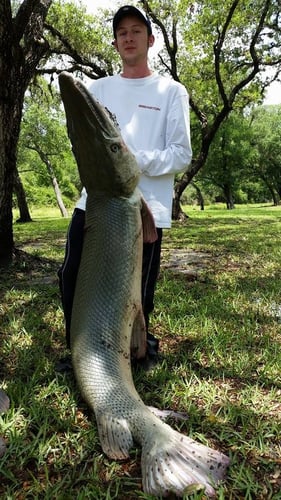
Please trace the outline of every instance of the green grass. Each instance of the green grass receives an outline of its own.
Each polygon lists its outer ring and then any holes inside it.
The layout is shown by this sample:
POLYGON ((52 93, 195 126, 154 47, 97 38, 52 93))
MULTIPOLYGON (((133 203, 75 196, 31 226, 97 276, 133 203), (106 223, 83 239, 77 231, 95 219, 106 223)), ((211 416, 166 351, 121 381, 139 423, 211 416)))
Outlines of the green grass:
MULTIPOLYGON (((171 424, 182 432, 223 451, 231 456, 231 465, 226 482, 218 488, 218 498, 222 500, 247 499, 264 500, 281 498, 281 348, 281 248, 280 243, 281 207, 260 206, 238 207, 232 212, 216 205, 202 212, 192 207, 186 207, 189 217, 184 224, 177 223, 164 234, 162 268, 156 294, 152 331, 160 337, 164 361, 152 372, 135 374, 136 386, 146 404, 187 412, 190 419, 180 424, 171 424), (180 269, 174 271, 169 264, 173 255, 178 251, 203 253, 201 265, 190 266, 186 260, 180 261, 180 269)), ((11 409, 0 417, 0 434, 6 438, 7 451, 0 461, 0 499, 122 499, 153 499, 141 491, 140 450, 133 450, 130 461, 119 463, 107 459, 101 451, 94 419, 79 394, 72 374, 62 375, 55 371, 55 362, 65 354, 63 321, 56 272, 63 258, 65 238, 68 221, 61 218, 58 211, 33 212, 34 222, 30 224, 15 224, 15 241, 21 252, 11 269, 1 274, 0 283, 0 385, 11 397, 11 409)), ((204 499, 204 494, 193 494, 192 500, 204 499)))

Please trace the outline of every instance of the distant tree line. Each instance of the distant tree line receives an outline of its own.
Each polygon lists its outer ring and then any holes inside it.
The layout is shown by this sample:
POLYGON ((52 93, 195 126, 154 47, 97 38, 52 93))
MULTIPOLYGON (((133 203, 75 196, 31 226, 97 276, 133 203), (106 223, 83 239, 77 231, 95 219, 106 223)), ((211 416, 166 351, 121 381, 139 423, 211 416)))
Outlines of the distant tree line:
POLYGON ((205 199, 209 202, 220 201, 225 202, 228 209, 233 209, 237 203, 254 203, 269 202, 275 205, 280 204, 281 196, 281 105, 272 106, 257 106, 246 112, 232 112, 221 126, 212 143, 205 165, 198 173, 190 185, 194 189, 183 194, 182 201, 197 201, 204 208, 205 199))
MULTIPOLYGON (((213 141, 205 164, 184 192, 181 199, 182 203, 197 203, 203 210, 206 203, 225 202, 227 209, 233 209, 235 204, 269 202, 277 206, 281 199, 281 106, 263 106, 259 105, 247 113, 240 111, 231 113, 221 126, 213 141)), ((48 94, 46 81, 41 81, 40 91, 27 98, 25 102, 18 153, 18 169, 26 195, 27 204, 34 206, 58 205, 63 215, 67 215, 67 208, 72 209, 81 187, 77 169, 66 133, 64 113, 60 105, 59 95, 53 93, 52 97, 48 94), (46 92, 42 94, 41 89, 45 87, 46 92)), ((193 149, 196 156, 196 145, 200 142, 199 131, 196 126, 192 128, 193 149)), ((21 204, 15 198, 15 203, 21 204)))

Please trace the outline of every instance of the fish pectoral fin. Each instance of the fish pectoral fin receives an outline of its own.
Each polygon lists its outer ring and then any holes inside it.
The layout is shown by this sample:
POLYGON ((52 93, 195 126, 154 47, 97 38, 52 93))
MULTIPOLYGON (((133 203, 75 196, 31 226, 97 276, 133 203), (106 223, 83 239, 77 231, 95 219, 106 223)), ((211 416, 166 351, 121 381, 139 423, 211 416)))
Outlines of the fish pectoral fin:
POLYGON ((207 497, 212 497, 216 496, 215 490, 216 484, 224 478, 229 462, 229 458, 220 452, 212 449, 172 429, 166 424, 162 423, 162 430, 157 434, 157 426, 154 431, 153 437, 144 444, 142 451, 142 467, 143 487, 145 492, 152 495, 161 496, 159 495, 167 496, 168 493, 172 493, 182 496, 186 493, 194 493, 199 490, 203 490, 207 497))
POLYGON ((133 445, 133 439, 127 420, 124 418, 113 416, 109 413, 101 413, 96 416, 100 441, 103 451, 109 458, 117 460, 123 460, 129 458, 129 452, 133 445))
POLYGON ((147 337, 146 332, 146 328, 145 321, 141 305, 140 305, 136 316, 134 320, 132 331, 131 342, 131 348, 130 346, 131 354, 131 359, 141 359, 145 357, 146 353, 147 346, 146 337, 147 337))
POLYGON ((143 242, 146 243, 152 243, 157 240, 158 237, 153 216, 147 204, 143 198, 141 198, 141 214, 143 230, 143 242))
POLYGON ((149 406, 146 407, 156 416, 162 420, 165 421, 169 419, 172 419, 176 421, 183 421, 188 420, 189 417, 187 413, 183 412, 178 412, 171 410, 162 410, 155 407, 149 406))

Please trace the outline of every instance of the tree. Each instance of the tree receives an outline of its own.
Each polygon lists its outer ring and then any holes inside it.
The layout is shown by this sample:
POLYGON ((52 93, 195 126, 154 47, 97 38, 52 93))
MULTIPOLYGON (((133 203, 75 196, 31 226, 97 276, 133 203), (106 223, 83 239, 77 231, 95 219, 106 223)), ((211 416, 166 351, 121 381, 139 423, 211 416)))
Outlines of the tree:
POLYGON ((13 249, 12 212, 12 196, 14 180, 16 169, 16 149, 18 141, 25 92, 40 60, 47 51, 48 45, 42 36, 44 22, 52 0, 35 1, 37 0, 24 1, 19 7, 16 16, 12 17, 11 3, 7 0, 3 0, 0 4, 0 57, 1 79, 0 102, 0 238, 1 242, 0 251, 0 264, 4 265, 11 261, 13 249))
MULTIPOLYGON (((52 57, 56 56, 56 63, 65 53, 69 58, 68 70, 91 72, 92 77, 104 76, 111 67, 111 63, 97 64, 97 59, 89 56, 94 46, 93 42, 98 33, 93 28, 93 19, 85 15, 85 10, 76 8, 72 4, 54 3, 54 7, 51 12, 52 0, 24 0, 20 3, 3 0, 0 3, 0 62, 1 76, 0 99, 0 242, 0 267, 5 266, 12 261, 14 246, 12 220, 12 197, 16 168, 16 155, 25 93, 31 81, 38 72, 54 72, 54 68, 43 68, 52 57), (50 21, 63 23, 63 30, 67 33, 70 18, 76 24, 71 26, 74 39, 73 44, 52 24, 45 22, 50 9, 50 21), (87 33, 87 42, 83 56, 79 46, 79 36, 74 36, 79 30, 79 25, 87 33)), ((103 55, 106 56, 106 49, 103 55)))
POLYGON ((14 177, 14 186, 13 184, 14 189, 17 199, 20 216, 17 222, 30 222, 32 221, 27 202, 23 185, 17 169, 16 169, 14 177))
POLYGON ((281 197, 281 106, 263 106, 258 109, 254 109, 251 117, 252 137, 252 145, 257 153, 253 169, 256 176, 261 179, 270 191, 274 205, 279 205, 281 197))
POLYGON ((243 181, 249 177, 249 165, 252 165, 256 158, 255 151, 251 146, 252 137, 250 124, 248 119, 244 117, 242 113, 234 112, 228 116, 220 127, 210 147, 209 153, 204 167, 198 175, 198 179, 211 183, 220 189, 226 202, 227 209, 233 209, 235 201, 235 194, 239 189, 243 181))
POLYGON ((234 107, 243 107, 260 99, 271 78, 263 76, 267 67, 275 68, 272 79, 277 78, 281 70, 280 41, 281 30, 280 17, 280 0, 227 0, 223 2, 215 0, 202 0, 194 3, 187 0, 173 2, 141 1, 162 33, 168 57, 162 57, 162 62, 167 70, 175 80, 182 81, 190 91, 190 105, 200 124, 201 132, 200 145, 189 168, 176 183, 173 213, 174 218, 179 218, 181 214, 180 199, 183 191, 206 162, 211 144, 219 128, 234 107))
MULTIPOLYGON (((39 78, 40 87, 32 90, 32 94, 26 97, 24 105, 24 111, 22 121, 18 152, 18 165, 21 171, 25 173, 32 171, 32 177, 36 179, 36 183, 40 186, 48 186, 52 184, 59 209, 64 217, 68 216, 63 200, 59 184, 65 176, 65 171, 69 170, 69 166, 78 174, 77 170, 68 139, 65 124, 65 116, 60 104, 60 98, 57 92, 53 89, 52 95, 47 90, 47 82, 39 78), (35 155, 26 155, 26 149, 36 153, 35 155)), ((27 179, 31 183, 30 175, 27 175, 27 179)))

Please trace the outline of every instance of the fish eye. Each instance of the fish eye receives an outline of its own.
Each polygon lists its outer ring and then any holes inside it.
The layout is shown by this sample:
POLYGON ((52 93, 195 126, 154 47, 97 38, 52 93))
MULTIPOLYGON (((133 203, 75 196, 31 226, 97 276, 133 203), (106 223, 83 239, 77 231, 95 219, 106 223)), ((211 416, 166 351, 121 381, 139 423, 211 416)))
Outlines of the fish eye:
POLYGON ((118 144, 114 143, 116 144, 112 144, 110 147, 111 151, 114 153, 118 152, 120 148, 118 144))

